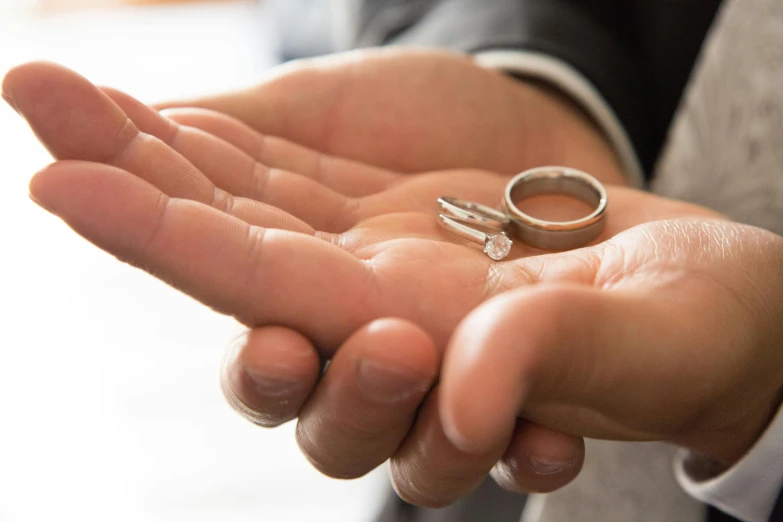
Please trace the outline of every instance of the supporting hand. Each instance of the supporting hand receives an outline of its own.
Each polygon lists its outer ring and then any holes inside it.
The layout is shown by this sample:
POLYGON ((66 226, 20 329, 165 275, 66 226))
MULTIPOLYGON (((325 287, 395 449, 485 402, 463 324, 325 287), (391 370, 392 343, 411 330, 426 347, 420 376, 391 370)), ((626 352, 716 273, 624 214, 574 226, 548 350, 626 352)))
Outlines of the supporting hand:
POLYGON ((243 91, 203 99, 172 102, 161 106, 183 108, 176 116, 184 123, 198 123, 198 113, 192 107, 201 107, 233 116, 262 134, 284 138, 320 151, 406 173, 450 169, 476 168, 512 175, 532 167, 552 164, 565 165, 594 173, 606 184, 626 184, 610 146, 594 124, 570 100, 546 87, 514 79, 500 72, 479 67, 468 57, 442 51, 401 48, 361 50, 294 62, 277 68, 261 83, 243 91))

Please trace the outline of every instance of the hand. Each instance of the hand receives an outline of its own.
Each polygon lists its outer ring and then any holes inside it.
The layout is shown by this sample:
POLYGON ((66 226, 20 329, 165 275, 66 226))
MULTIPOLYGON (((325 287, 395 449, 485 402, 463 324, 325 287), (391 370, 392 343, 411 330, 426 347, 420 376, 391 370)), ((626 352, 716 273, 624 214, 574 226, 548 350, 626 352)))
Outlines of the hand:
MULTIPOLYGON (((3 92, 60 161, 36 175, 31 183, 32 196, 92 242, 251 326, 282 325, 305 335, 279 329, 253 331, 250 340, 275 340, 281 349, 279 369, 289 377, 299 371, 288 390, 278 387, 260 398, 278 406, 266 420, 274 422, 298 412, 317 376, 317 352, 328 358, 342 342, 364 348, 361 335, 386 339, 389 330, 397 332, 395 344, 407 344, 410 349, 378 350, 369 362, 399 361, 398 375, 387 379, 391 388, 412 374, 415 386, 405 386, 376 411, 377 424, 359 425, 364 418, 344 408, 329 424, 316 422, 357 379, 338 377, 354 370, 353 364, 366 348, 340 351, 328 375, 308 406, 314 414, 302 416, 300 435, 305 451, 322 469, 339 476, 355 476, 369 470, 397 450, 411 477, 419 471, 414 449, 445 439, 431 408, 422 411, 410 436, 404 437, 434 374, 442 348, 459 320, 480 302, 507 289, 564 278, 589 277, 590 264, 573 253, 569 271, 544 270, 522 256, 539 253, 519 245, 513 262, 492 263, 472 244, 465 244, 436 227, 434 201, 447 182, 454 195, 493 204, 506 181, 503 176, 470 170, 407 177, 398 173, 323 155, 282 140, 266 145, 264 166, 247 153, 258 150, 259 138, 250 129, 220 115, 203 113, 215 127, 213 135, 171 122, 122 93, 111 91, 115 103, 84 79, 60 67, 36 63, 13 70, 4 81, 3 92), (333 441, 361 439, 371 442, 333 469, 326 442, 340 418, 347 421, 333 441), (403 320, 379 324, 372 321, 389 315, 421 322, 424 332, 403 320), (272 167, 297 164, 298 174, 272 167), (297 363, 285 353, 302 354, 297 363)), ((715 216, 707 210, 625 189, 613 188, 606 239, 641 222, 684 215, 715 216)), ((449 495, 464 493, 475 485, 475 470, 486 472, 506 448, 502 443, 477 462, 474 456, 450 458, 459 451, 447 444, 427 456, 439 462, 425 473, 451 468, 453 483, 449 495)), ((410 495, 432 505, 449 501, 448 495, 430 496, 422 488, 410 495)), ((246 407, 253 407, 253 398, 242 397, 246 407)), ((369 380, 374 387, 383 381, 375 377, 369 380)), ((360 402, 372 393, 354 397, 360 402)))
MULTIPOLYGON (((450 440, 463 450, 479 455, 508 438, 520 416, 527 420, 517 426, 506 458, 495 468, 494 477, 507 488, 524 491, 537 483, 524 457, 536 441, 528 421, 573 436, 605 439, 670 441, 728 468, 746 453, 771 421, 783 398, 783 238, 763 230, 723 221, 680 219, 641 225, 602 244, 580 252, 542 256, 527 262, 555 272, 569 272, 576 256, 592 268, 577 278, 560 278, 566 283, 513 290, 484 303, 463 320, 449 344, 440 382, 440 419, 450 440)), ((564 458, 549 458, 564 465, 581 454, 576 440, 569 453, 562 444, 557 450, 564 458)))
MULTIPOLYGON (((487 297, 529 281, 529 276, 518 262, 493 263, 477 247, 436 226, 435 199, 446 190, 455 196, 495 205, 507 180, 503 176, 470 169, 409 176, 320 154, 290 143, 265 153, 266 164, 258 163, 242 147, 258 151, 255 133, 228 120, 216 132, 226 139, 176 124, 121 92, 110 92, 124 110, 82 77, 51 64, 33 64, 12 70, 4 80, 3 92, 59 161, 36 175, 30 185, 35 200, 67 221, 80 234, 124 260, 152 271, 155 275, 248 325, 277 324, 293 327, 317 343, 328 355, 359 326, 377 317, 393 316, 416 319, 424 315, 426 328, 442 347, 459 319, 487 297), (300 174, 276 169, 278 163, 298 164, 300 174), (437 277, 428 271, 437 266, 437 277)), ((611 188, 612 213, 601 241, 643 221, 690 213, 710 214, 698 207, 651 197, 629 189, 611 188), (655 201, 639 213, 639 201, 655 201)), ((519 244, 513 256, 518 258, 540 252, 519 244)))
POLYGON ((532 286, 522 286, 487 301, 462 320, 448 346, 439 384, 417 412, 416 401, 437 367, 433 340, 423 330, 404 320, 379 320, 359 330, 341 347, 315 393, 307 399, 308 384, 277 397, 246 378, 258 369, 282 381, 308 374, 313 385, 318 370, 301 364, 315 353, 314 345, 292 332, 275 327, 254 330, 231 357, 226 379, 227 395, 243 406, 239 409, 263 424, 302 404, 297 432, 303 450, 320 468, 343 477, 384 455, 391 455, 391 472, 397 492, 410 503, 438 507, 455 500, 477 486, 490 468, 499 485, 516 492, 549 491, 562 487, 578 474, 585 454, 582 437, 627 440, 662 440, 675 443, 728 468, 753 445, 783 401, 783 307, 783 238, 757 228, 717 220, 677 219, 640 225, 589 249, 525 259, 525 268, 539 275, 532 286), (389 373, 378 384, 364 380, 363 368, 368 362, 389 373), (279 360, 275 366, 265 362, 270 356, 279 360), (293 398, 293 404, 282 404, 282 398, 293 398), (400 430, 415 420, 410 431, 400 430))
MULTIPOLYGON (((419 505, 443 506, 472 490, 496 462, 491 474, 505 488, 519 492, 550 491, 563 486, 578 474, 584 455, 583 437, 626 440, 666 440, 729 468, 753 445, 783 401, 783 308, 783 238, 763 230, 723 221, 696 219, 676 219, 637 226, 589 249, 524 259, 525 270, 538 275, 532 282, 488 300, 462 320, 448 346, 439 384, 417 413, 414 406, 424 383, 436 370, 433 339, 417 326, 402 320, 379 320, 360 330, 338 351, 320 386, 306 402, 307 384, 290 395, 294 402, 281 408, 267 389, 256 388, 246 377, 259 370, 282 380, 309 373, 301 364, 284 367, 265 363, 271 353, 293 363, 315 353, 312 343, 278 328, 262 328, 251 333, 227 369, 227 395, 240 401, 251 418, 265 411, 273 418, 302 404, 297 432, 303 449, 319 467, 336 474, 389 453, 394 484, 402 498, 419 505), (368 361, 402 375, 369 388, 360 369, 368 361), (397 423, 407 425, 415 417, 414 425, 398 448, 397 423), (378 401, 378 395, 391 382, 395 383, 394 400, 378 401)), ((310 369, 310 386, 318 375, 310 369)))
POLYGON ((598 176, 605 184, 627 184, 616 163, 613 151, 597 128, 572 102, 548 89, 514 79, 499 72, 478 67, 466 56, 440 51, 388 48, 362 50, 295 62, 273 69, 271 75, 258 85, 243 91, 205 99, 166 103, 162 107, 183 107, 172 114, 181 123, 203 127, 196 106, 233 116, 263 134, 289 140, 329 154, 365 162, 400 172, 415 173, 434 170, 476 168, 511 175, 536 166, 558 164, 581 169, 598 176))

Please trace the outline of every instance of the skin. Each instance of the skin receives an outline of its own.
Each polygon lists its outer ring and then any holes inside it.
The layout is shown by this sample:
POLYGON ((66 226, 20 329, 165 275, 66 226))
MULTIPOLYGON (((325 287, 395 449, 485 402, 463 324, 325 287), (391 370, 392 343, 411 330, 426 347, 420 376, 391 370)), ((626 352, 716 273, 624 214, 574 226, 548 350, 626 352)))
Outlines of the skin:
POLYGON ((253 421, 270 427, 298 416, 297 436, 304 453, 326 474, 346 478, 359 476, 391 457, 393 482, 403 498, 421 505, 442 506, 473 490, 490 470, 502 485, 516 490, 549 492, 577 475, 583 456, 582 436, 643 440, 668 440, 730 465, 758 438, 780 400, 781 238, 760 230, 730 223, 706 209, 610 185, 610 215, 605 233, 592 247, 551 255, 518 244, 509 262, 493 263, 475 246, 436 227, 434 201, 448 186, 454 196, 495 205, 509 174, 540 163, 565 163, 611 177, 620 173, 606 143, 580 114, 556 96, 478 69, 462 58, 415 53, 407 76, 400 56, 382 53, 293 66, 251 91, 192 103, 201 108, 156 112, 120 92, 98 89, 74 73, 50 64, 30 64, 8 72, 2 91, 58 160, 31 179, 31 197, 95 244, 252 328, 228 356, 223 386, 231 404, 253 421), (492 111, 518 110, 517 117, 489 119, 482 109, 455 111, 439 97, 411 96, 420 71, 433 71, 417 81, 476 75, 448 92, 458 100, 507 99, 492 111), (444 129, 467 128, 461 147, 430 137, 444 129), (399 99, 380 88, 384 75, 406 78, 399 99), (484 154, 500 136, 510 136, 500 151, 522 142, 528 145, 507 154, 484 154), (356 125, 350 116, 363 107, 386 107, 356 125), (431 118, 394 118, 405 105, 405 96, 414 101, 410 114, 432 114, 431 118), (418 173, 431 165, 495 168, 500 174, 474 168, 418 173), (322 358, 333 358, 327 373, 319 379, 322 358), (351 95, 329 97, 333 83, 351 95), (440 384, 430 391, 445 355, 440 384), (569 139, 551 140, 556 129, 569 139))
POLYGON ((296 61, 273 69, 261 84, 248 89, 215 97, 166 103, 157 108, 187 108, 192 115, 182 122, 203 127, 203 123, 191 108, 200 107, 230 115, 263 134, 282 138, 335 156, 352 159, 403 173, 420 173, 429 171, 471 168, 512 175, 534 166, 557 164, 586 170, 607 184, 626 185, 625 178, 617 166, 611 148, 592 123, 567 99, 543 87, 513 79, 499 72, 477 67, 467 56, 438 51, 389 48, 352 51, 309 60, 296 61))

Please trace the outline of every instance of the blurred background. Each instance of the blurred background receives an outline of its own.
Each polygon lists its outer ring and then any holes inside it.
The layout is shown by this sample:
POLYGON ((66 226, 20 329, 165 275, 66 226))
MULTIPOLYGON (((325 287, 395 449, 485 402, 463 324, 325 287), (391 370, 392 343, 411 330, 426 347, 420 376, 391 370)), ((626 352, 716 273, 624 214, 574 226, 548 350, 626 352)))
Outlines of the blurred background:
MULTIPOLYGON (((3 312, 0 327, 0 522, 57 520, 104 521, 369 521, 384 493, 384 470, 354 482, 335 481, 319 475, 298 452, 291 424, 270 432, 253 426, 230 411, 219 391, 218 374, 223 348, 239 330, 232 320, 222 317, 137 270, 121 264, 84 241, 27 199, 27 182, 32 174, 51 160, 19 117, 6 104, 0 104, 0 168, 3 198, 0 207, 0 288, 3 312)), ((149 0, 0 0, 0 73, 27 60, 48 59, 71 67, 98 84, 115 86, 149 103, 231 89, 251 83, 282 58, 343 48, 350 39, 349 31, 326 32, 326 18, 339 28, 355 2, 319 0, 160 2, 149 0)))

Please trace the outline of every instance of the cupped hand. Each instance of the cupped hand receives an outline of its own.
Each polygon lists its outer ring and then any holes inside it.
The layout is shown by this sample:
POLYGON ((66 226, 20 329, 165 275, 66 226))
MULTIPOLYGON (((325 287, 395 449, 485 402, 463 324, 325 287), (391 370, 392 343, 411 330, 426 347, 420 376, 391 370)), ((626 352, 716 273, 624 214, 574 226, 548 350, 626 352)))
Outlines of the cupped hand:
MULTIPOLYGON (((447 171, 411 176, 317 153, 289 142, 272 143, 231 119, 212 134, 172 122, 127 95, 110 90, 113 99, 72 71, 50 64, 32 64, 11 70, 4 80, 3 92, 58 160, 35 176, 30 185, 32 197, 94 243, 130 263, 144 267, 166 281, 248 325, 277 324, 298 329, 329 354, 360 325, 378 317, 425 318, 425 327, 442 347, 459 319, 487 297, 529 281, 531 276, 518 261, 495 263, 483 254, 481 248, 438 227, 436 197, 450 195, 493 205, 497 205, 508 177, 475 170, 447 171), (281 164, 299 169, 297 173, 277 168, 281 164), (249 152, 263 156, 263 163, 249 152)), ((650 197, 630 189, 611 188, 611 214, 602 240, 652 217, 663 218, 688 212, 706 212, 692 206, 650 197), (655 201, 640 212, 640 198, 655 201)), ((518 243, 513 258, 541 253, 518 243)))
MULTIPOLYGON (((431 505, 442 504, 470 490, 502 454, 507 444, 498 443, 478 459, 451 446, 442 429, 432 393, 413 424, 417 409, 437 371, 442 350, 458 322, 479 303, 506 290, 551 280, 589 281, 597 259, 579 254, 563 254, 564 264, 540 265, 531 255, 541 253, 518 244, 510 262, 489 261, 478 246, 462 241, 437 227, 435 198, 446 194, 495 205, 508 177, 475 170, 448 171, 412 176, 320 153, 281 139, 264 137, 225 115, 201 111, 202 130, 167 119, 120 92, 108 90, 110 97, 76 74, 51 64, 32 64, 10 71, 3 84, 3 93, 58 160, 32 178, 31 196, 93 243, 252 327, 265 327, 249 334, 250 355, 277 353, 277 376, 268 362, 253 376, 253 364, 231 367, 228 387, 245 409, 262 411, 256 419, 269 425, 302 413, 298 437, 307 455, 325 472, 339 476, 359 476, 395 453, 402 479, 397 484, 412 500, 431 505), (318 356, 328 358, 344 343, 317 391, 309 394, 318 374, 318 356), (450 487, 429 490, 426 478, 436 473, 451 479, 450 487), (376 323, 384 316, 401 319, 376 323)), ((685 215, 714 216, 710 211, 626 189, 610 188, 610 215, 602 241, 643 222, 685 215)))
POLYGON ((366 49, 289 63, 275 69, 257 86, 238 92, 202 99, 166 103, 161 106, 188 108, 180 121, 190 124, 194 106, 227 114, 242 121, 258 132, 290 140, 329 154, 365 162, 405 173, 458 168, 477 168, 509 175, 540 165, 563 164, 597 174, 605 183, 625 184, 611 148, 593 123, 570 101, 550 89, 511 78, 501 72, 479 67, 467 56, 442 51, 394 47, 379 49, 366 49))
MULTIPOLYGON (((783 400, 783 309, 783 239, 767 231, 722 220, 681 218, 638 225, 599 245, 577 251, 526 258, 526 269, 538 275, 533 284, 510 290, 483 303, 462 320, 448 345, 439 383, 417 412, 416 405, 438 367, 433 338, 420 328, 404 320, 378 320, 361 329, 341 347, 316 392, 307 400, 307 392, 317 376, 288 396, 301 406, 298 435, 304 450, 320 468, 339 476, 350 476, 389 455, 393 480, 400 495, 412 503, 436 507, 449 503, 475 488, 490 469, 497 482, 514 492, 549 491, 562 487, 579 473, 584 453, 582 437, 639 441, 662 440, 682 446, 726 469, 742 457, 761 435, 783 400), (369 363, 388 373, 380 382, 367 380, 362 368, 369 363)), ((250 334, 227 370, 227 395, 242 404, 249 416, 264 424, 292 411, 275 396, 243 379, 259 370, 280 380, 309 373, 300 363, 285 368, 265 362, 271 356, 297 362, 316 352, 312 344, 291 332, 263 327, 250 334)))
POLYGON ((510 489, 527 490, 537 482, 523 456, 530 447, 528 426, 514 428, 520 417, 561 433, 601 439, 672 442, 726 468, 742 458, 763 432, 783 402, 783 238, 762 229, 724 221, 696 219, 677 219, 640 225, 603 244, 579 252, 542 256, 528 260, 529 266, 562 273, 573 272, 574 257, 582 257, 590 267, 582 279, 564 278, 556 284, 513 290, 484 303, 462 321, 448 347, 440 384, 440 418, 450 439, 462 449, 479 455, 515 434, 508 453, 495 470, 497 480, 510 489))

